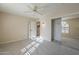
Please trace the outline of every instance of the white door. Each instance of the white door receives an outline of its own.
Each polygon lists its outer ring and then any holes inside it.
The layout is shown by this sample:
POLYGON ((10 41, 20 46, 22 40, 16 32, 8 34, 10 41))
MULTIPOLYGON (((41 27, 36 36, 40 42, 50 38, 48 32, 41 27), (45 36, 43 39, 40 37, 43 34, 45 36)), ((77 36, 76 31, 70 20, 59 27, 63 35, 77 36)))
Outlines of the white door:
POLYGON ((30 24, 30 34, 29 32, 30 35, 31 40, 32 38, 36 37, 36 21, 31 21, 30 24))

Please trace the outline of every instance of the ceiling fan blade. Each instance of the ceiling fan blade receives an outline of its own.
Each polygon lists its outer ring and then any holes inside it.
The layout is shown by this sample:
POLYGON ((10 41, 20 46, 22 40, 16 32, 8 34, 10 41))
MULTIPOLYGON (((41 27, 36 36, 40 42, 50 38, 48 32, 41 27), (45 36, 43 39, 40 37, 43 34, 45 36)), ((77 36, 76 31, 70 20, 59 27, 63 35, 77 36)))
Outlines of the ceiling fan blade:
POLYGON ((24 13, 30 13, 34 11, 32 11, 24 11, 24 13))
POLYGON ((33 7, 31 5, 27 5, 27 7, 31 10, 33 10, 33 7))
POLYGON ((24 13, 37 13, 41 15, 43 15, 43 14, 37 11, 24 11, 24 13))
POLYGON ((36 11, 26 11, 23 13, 30 14, 34 15, 32 14, 37 15, 35 14, 40 15, 44 15, 36 11))
POLYGON ((41 12, 35 11, 37 13, 41 15, 44 15, 40 13, 41 12))

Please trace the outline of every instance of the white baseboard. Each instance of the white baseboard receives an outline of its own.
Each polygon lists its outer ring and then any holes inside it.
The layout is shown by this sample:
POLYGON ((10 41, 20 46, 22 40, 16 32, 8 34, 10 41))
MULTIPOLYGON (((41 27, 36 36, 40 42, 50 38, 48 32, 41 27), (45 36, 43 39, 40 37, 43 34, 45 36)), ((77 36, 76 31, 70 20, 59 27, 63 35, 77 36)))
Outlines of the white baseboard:
POLYGON ((23 40, 24 40, 26 39, 22 39, 18 40, 14 40, 12 41, 0 42, 0 44, 5 44, 15 42, 23 40))

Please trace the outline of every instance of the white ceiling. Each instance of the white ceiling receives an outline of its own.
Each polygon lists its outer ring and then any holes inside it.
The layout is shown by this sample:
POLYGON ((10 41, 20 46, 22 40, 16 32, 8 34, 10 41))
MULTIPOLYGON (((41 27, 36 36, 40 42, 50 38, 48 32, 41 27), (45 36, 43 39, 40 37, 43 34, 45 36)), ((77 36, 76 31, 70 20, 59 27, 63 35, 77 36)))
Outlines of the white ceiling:
POLYGON ((79 13, 79 4, 77 3, 68 3, 70 4, 66 3, 65 4, 63 3, 40 3, 42 4, 38 3, 34 4, 26 3, 0 3, 0 11, 9 13, 17 15, 24 16, 37 17, 41 16, 52 17, 56 17, 70 14, 75 13, 79 13), (36 13, 31 12, 31 10, 27 7, 30 6, 34 6, 32 5, 36 5, 41 9, 38 10, 40 14, 41 13, 43 15, 40 15, 36 13), (26 13, 24 12, 27 11, 26 13))

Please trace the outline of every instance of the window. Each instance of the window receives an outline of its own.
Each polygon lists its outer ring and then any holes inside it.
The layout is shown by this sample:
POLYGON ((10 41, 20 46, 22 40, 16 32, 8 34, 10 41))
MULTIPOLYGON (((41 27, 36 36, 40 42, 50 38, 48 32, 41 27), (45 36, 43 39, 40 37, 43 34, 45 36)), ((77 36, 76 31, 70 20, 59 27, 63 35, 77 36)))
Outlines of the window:
POLYGON ((69 33, 69 24, 64 20, 62 20, 62 33, 69 33))

